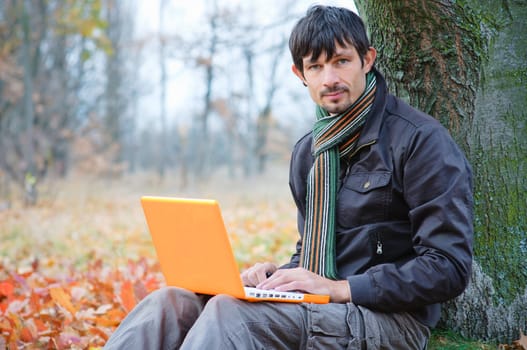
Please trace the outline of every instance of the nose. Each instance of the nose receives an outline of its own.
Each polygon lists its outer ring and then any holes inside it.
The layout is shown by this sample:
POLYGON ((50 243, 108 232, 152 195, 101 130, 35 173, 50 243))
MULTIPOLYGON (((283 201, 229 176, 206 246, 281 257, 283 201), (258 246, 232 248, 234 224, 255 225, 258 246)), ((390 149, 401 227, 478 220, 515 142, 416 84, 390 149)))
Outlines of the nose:
POLYGON ((326 86, 330 87, 333 86, 338 83, 339 79, 336 69, 332 66, 332 65, 328 64, 324 67, 323 74, 323 78, 322 83, 326 86))

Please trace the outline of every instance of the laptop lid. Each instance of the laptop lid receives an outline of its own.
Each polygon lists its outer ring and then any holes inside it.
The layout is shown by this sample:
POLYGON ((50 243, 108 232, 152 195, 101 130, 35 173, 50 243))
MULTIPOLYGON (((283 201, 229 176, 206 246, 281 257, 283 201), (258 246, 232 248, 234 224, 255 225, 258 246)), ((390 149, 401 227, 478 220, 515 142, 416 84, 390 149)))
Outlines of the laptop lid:
POLYGON ((244 287, 223 220, 218 202, 210 199, 197 199, 143 196, 141 201, 145 216, 160 265, 163 274, 166 280, 167 285, 180 287, 197 293, 214 295, 221 294, 227 294, 237 298, 252 301, 265 301, 329 303, 329 296, 300 293, 265 291, 244 287))
POLYGON ((141 200, 146 219, 161 268, 166 280, 167 285, 176 286, 190 290, 197 293, 208 294, 227 294, 240 298, 245 296, 241 279, 217 201, 205 199, 190 199, 144 196, 141 200))

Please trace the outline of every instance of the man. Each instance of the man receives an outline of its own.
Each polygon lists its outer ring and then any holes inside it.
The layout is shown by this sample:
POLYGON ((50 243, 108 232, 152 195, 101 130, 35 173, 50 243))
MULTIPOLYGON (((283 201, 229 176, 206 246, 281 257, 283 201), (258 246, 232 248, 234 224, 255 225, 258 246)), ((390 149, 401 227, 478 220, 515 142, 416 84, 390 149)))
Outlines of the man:
POLYGON ((330 295, 331 303, 323 305, 306 304, 248 303, 222 294, 208 299, 178 288, 165 288, 148 296, 131 312, 108 342, 107 348, 146 349, 160 348, 169 349, 425 349, 429 336, 429 328, 436 324, 440 315, 440 303, 458 295, 464 290, 470 275, 472 255, 472 210, 471 171, 466 159, 443 127, 434 119, 414 109, 388 93, 383 77, 374 67, 376 52, 369 44, 363 23, 353 12, 342 8, 315 6, 294 26, 289 43, 294 63, 293 71, 305 85, 317 107, 317 120, 312 131, 296 144, 291 158, 290 185, 298 210, 299 242, 290 263, 279 268, 271 263, 259 263, 241 274, 245 285, 282 291, 296 290, 330 295))

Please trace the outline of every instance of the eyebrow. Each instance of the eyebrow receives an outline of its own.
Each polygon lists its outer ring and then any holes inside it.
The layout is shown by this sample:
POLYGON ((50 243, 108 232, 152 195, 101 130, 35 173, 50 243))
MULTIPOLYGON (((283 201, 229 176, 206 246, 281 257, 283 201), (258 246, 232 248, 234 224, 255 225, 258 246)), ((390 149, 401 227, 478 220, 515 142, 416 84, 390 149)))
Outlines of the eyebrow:
MULTIPOLYGON (((333 53, 333 55, 325 60, 326 62, 336 57, 343 56, 354 56, 354 54, 353 50, 348 49, 344 48, 339 48, 341 49, 336 49, 333 53)), ((322 52, 319 56, 315 58, 311 53, 309 60, 303 60, 304 64, 313 63, 317 63, 319 60, 320 56, 326 52, 322 52)))

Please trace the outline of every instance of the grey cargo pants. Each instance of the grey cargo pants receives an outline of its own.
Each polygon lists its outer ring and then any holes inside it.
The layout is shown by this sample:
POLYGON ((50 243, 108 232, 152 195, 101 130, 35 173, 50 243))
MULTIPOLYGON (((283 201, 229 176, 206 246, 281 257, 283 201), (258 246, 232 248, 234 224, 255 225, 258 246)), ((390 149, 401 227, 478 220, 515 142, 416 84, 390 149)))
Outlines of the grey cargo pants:
POLYGON ((386 314, 374 312, 351 304, 328 304, 250 303, 224 295, 207 298, 179 288, 165 287, 152 293, 136 306, 124 320, 107 342, 104 349, 124 349, 128 350, 141 349, 267 349, 425 349, 429 335, 429 329, 406 314, 386 314))

